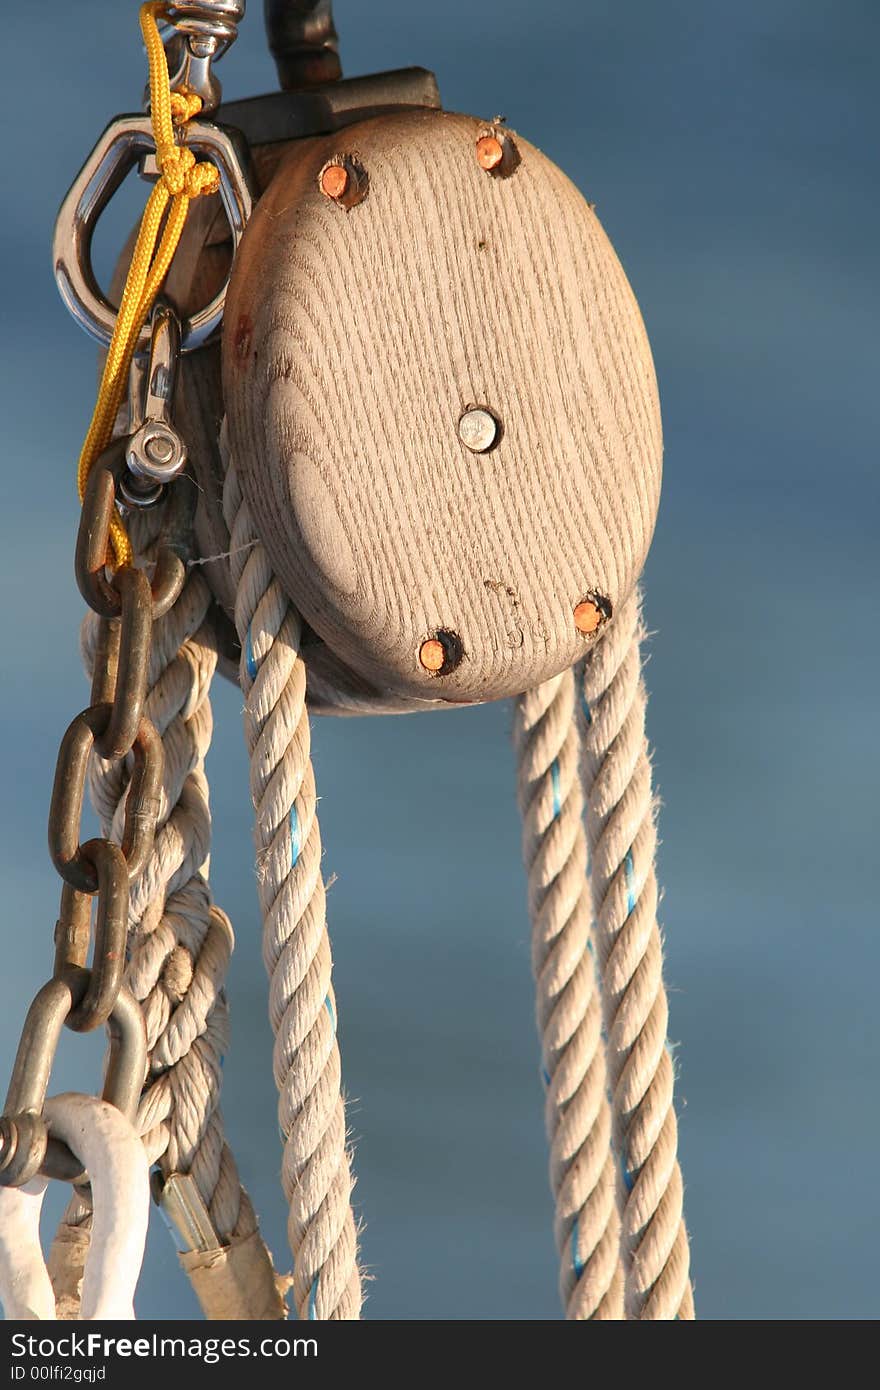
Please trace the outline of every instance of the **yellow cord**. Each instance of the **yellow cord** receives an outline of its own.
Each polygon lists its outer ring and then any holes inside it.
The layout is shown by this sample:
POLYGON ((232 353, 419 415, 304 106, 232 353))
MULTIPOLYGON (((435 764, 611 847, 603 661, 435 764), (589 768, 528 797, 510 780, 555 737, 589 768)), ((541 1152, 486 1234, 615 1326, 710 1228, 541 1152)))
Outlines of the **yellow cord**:
MULTIPOLYGON (((192 151, 176 143, 174 125, 182 126, 201 109, 201 99, 193 93, 171 92, 165 51, 155 18, 166 8, 163 0, 151 0, 140 7, 139 18, 149 63, 150 111, 160 177, 147 202, 129 269, 104 367, 95 408, 79 458, 77 480, 80 502, 93 464, 111 440, 116 417, 126 390, 131 362, 142 329, 171 264, 193 198, 218 191, 219 171, 208 162, 197 163, 192 151)), ((132 547, 120 516, 114 512, 110 528, 111 551, 106 560, 113 570, 132 563, 132 547)))

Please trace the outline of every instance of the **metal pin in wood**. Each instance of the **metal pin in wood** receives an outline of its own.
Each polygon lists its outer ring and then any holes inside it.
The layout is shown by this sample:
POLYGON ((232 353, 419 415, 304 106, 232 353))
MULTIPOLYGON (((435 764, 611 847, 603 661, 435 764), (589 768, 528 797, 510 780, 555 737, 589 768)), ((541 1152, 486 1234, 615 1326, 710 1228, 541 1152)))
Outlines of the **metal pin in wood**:
POLYGON ((483 453, 489 451, 498 440, 500 427, 497 417, 484 406, 474 406, 465 411, 459 419, 458 432, 460 440, 472 453, 483 453))
POLYGON ((419 663, 425 671, 434 676, 446 675, 457 667, 462 658, 462 643, 457 634, 449 629, 440 629, 421 643, 418 655, 419 663))
POLYGON ((364 200, 368 190, 368 177, 365 169, 353 155, 347 154, 335 155, 322 166, 318 175, 318 186, 322 194, 331 201, 348 210, 364 200))
POLYGON ((576 605, 573 612, 574 624, 577 630, 585 636, 592 635, 610 615, 610 605, 607 600, 595 595, 588 595, 576 605))
POLYGON ((496 178, 505 178, 512 174, 521 162, 521 158, 515 142, 509 132, 500 126, 493 124, 482 131, 476 140, 475 151, 477 163, 484 172, 496 178))

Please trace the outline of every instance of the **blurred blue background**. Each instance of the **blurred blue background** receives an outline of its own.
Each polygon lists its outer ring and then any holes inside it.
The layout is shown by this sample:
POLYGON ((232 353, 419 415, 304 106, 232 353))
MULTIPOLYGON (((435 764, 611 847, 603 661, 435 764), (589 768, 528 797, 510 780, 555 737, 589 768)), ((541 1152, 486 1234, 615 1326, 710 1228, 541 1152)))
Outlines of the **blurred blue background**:
MULTIPOLYGON (((878 1188, 869 1179, 880 1139, 876 1008, 878 975, 876 528, 878 515, 876 55, 880 46, 880 11, 868 0, 548 0, 494 7, 339 2, 336 12, 347 74, 418 62, 436 69, 446 107, 507 119, 566 169, 597 208, 640 298, 657 363, 665 421, 666 477, 659 526, 648 568, 650 727, 663 803, 661 870, 672 1037, 679 1042, 681 1143, 698 1313, 712 1319, 877 1317, 878 1188)), ((314 733, 341 1031, 370 1286, 369 1317, 554 1319, 559 1316, 510 733, 509 706, 397 720, 318 722, 314 733), (418 886, 437 879, 455 883, 454 908, 418 886)), ((70 569, 76 523, 73 465, 94 395, 94 351, 64 312, 51 281, 49 243, 56 204, 109 116, 138 106, 144 75, 134 3, 46 0, 5 14, 4 177, 0 183, 3 469, 0 564, 5 656, 0 694, 0 866, 4 888, 0 1054, 4 1082, 27 1001, 48 973, 59 889, 45 850, 45 818, 59 735, 85 698, 76 640, 81 607, 70 569)), ((238 931, 230 984, 234 1029, 223 1106, 233 1146, 279 1262, 286 1251, 264 982, 251 860, 251 818, 237 694, 224 684, 216 692, 214 889, 238 931)), ((192 1317, 197 1308, 156 1213, 138 1306, 141 1316, 192 1317)), ((227 98, 273 89, 259 5, 256 1, 221 71, 227 98)), ((68 1036, 54 1085, 90 1085, 97 1061, 94 1046, 68 1036)), ((134 202, 98 238, 105 258, 117 248, 134 202)))

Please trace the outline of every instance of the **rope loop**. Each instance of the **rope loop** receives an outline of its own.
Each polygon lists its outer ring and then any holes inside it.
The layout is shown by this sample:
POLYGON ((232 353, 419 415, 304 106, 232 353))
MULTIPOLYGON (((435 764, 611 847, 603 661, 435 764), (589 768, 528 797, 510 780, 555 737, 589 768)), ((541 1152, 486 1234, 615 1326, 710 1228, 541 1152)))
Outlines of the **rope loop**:
POLYGON ((172 144, 157 146, 157 161, 161 170, 163 183, 172 197, 183 195, 190 199, 217 192, 220 184, 219 172, 214 165, 206 161, 197 163, 193 152, 185 146, 172 144))
POLYGON ((182 126, 200 112, 202 108, 202 98, 196 94, 182 89, 182 90, 170 92, 171 113, 173 124, 182 126))

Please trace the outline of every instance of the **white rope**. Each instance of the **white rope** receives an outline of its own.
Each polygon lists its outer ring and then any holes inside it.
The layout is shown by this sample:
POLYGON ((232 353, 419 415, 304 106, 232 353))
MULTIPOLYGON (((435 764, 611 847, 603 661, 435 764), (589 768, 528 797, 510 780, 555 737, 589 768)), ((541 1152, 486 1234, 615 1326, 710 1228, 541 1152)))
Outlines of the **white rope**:
POLYGON ((362 1302, 355 1224, 351 1208, 352 1180, 347 1142, 325 899, 306 698, 306 671, 300 655, 301 621, 273 574, 262 544, 258 544, 231 459, 224 488, 224 512, 230 534, 230 563, 236 598, 235 622, 242 648, 241 673, 246 739, 251 761, 251 792, 256 812, 255 831, 258 891, 263 915, 263 958, 270 977, 270 1019, 275 1037, 274 1073, 279 1092, 279 1120, 284 1139, 282 1183, 289 1205, 288 1233, 294 1257, 294 1300, 300 1319, 357 1319, 362 1302))
POLYGON ((689 1319, 694 1317, 687 1236, 682 1215, 682 1180, 677 1158, 677 1126, 673 1103, 674 1066, 667 1042, 668 1007, 662 976, 662 942, 657 920, 656 837, 650 761, 645 734, 646 695, 641 676, 640 645, 643 636, 638 593, 617 613, 585 665, 583 692, 583 773, 597 949, 601 972, 612 1102, 613 1142, 620 1161, 626 1315, 638 1319, 689 1319))
POLYGON ((514 737, 518 760, 518 797, 523 820, 523 853, 528 875, 528 899, 533 928, 532 959, 537 988, 537 1015, 546 1090, 545 1118, 551 1148, 550 1177, 556 1204, 555 1233, 560 1259, 560 1292, 567 1319, 620 1319, 623 1315, 623 1283, 619 1252, 620 1223, 618 1214, 600 1007, 590 935, 591 911, 579 770, 579 738, 575 715, 575 677, 570 669, 519 698, 515 705, 514 737))
MULTIPOLYGON (((63 1140, 87 1170, 92 1194, 93 1218, 92 1237, 85 1263, 80 1314, 81 1320, 134 1319, 133 1298, 142 1263, 149 1215, 149 1173, 145 1149, 129 1120, 110 1104, 82 1094, 71 1093, 48 1099, 43 1111, 53 1137, 63 1140)), ((48 1180, 40 1177, 21 1188, 0 1188, 0 1295, 7 1318, 54 1320, 56 1316, 55 1298, 39 1244, 39 1218, 48 1180)))

